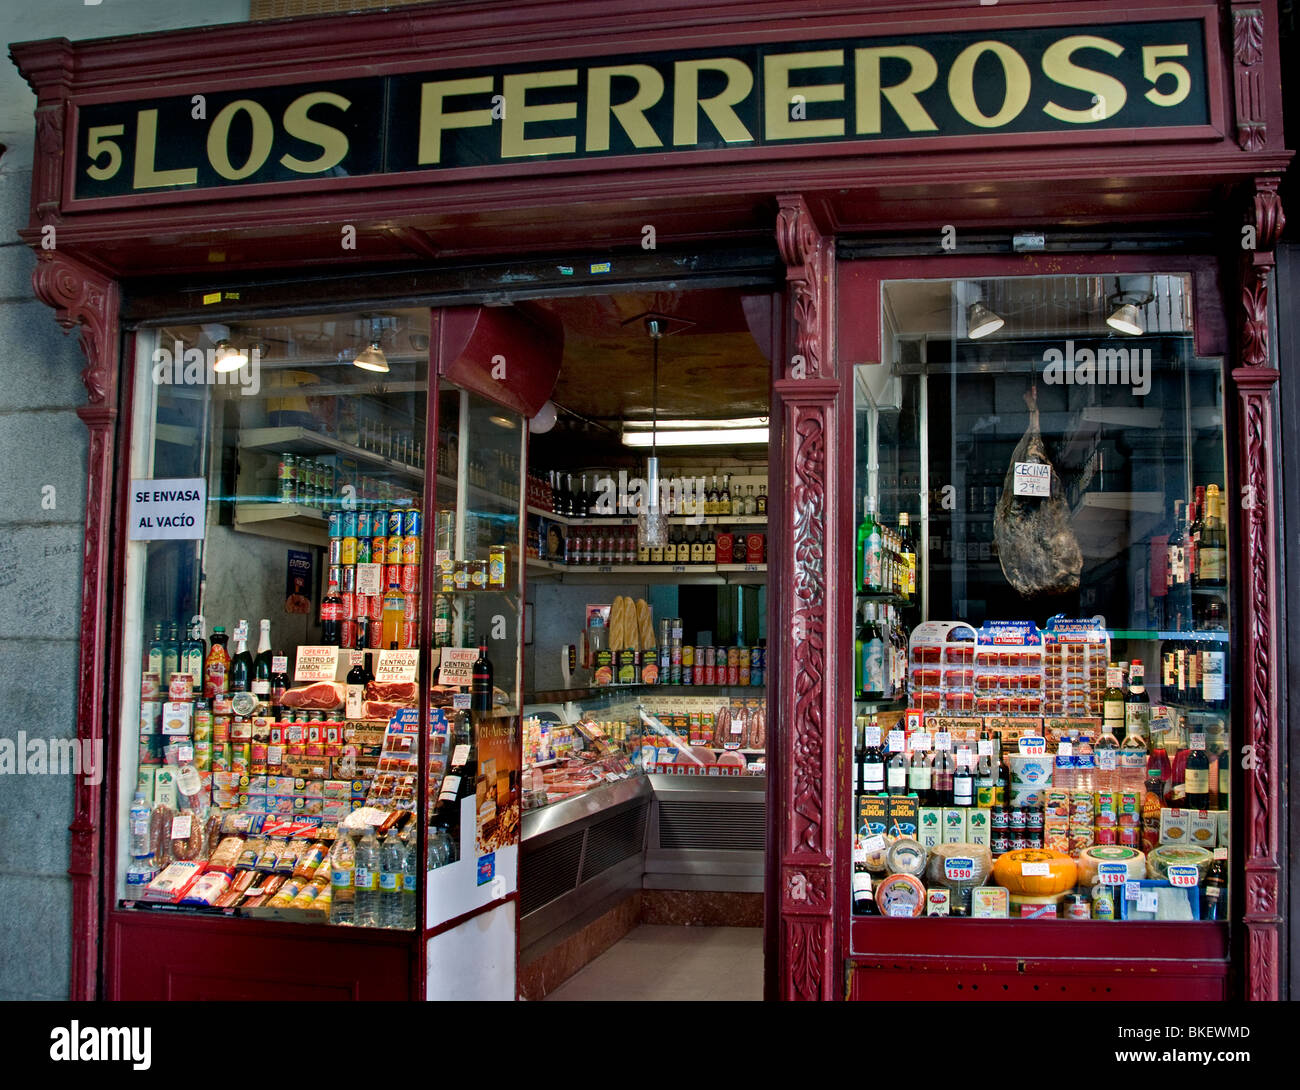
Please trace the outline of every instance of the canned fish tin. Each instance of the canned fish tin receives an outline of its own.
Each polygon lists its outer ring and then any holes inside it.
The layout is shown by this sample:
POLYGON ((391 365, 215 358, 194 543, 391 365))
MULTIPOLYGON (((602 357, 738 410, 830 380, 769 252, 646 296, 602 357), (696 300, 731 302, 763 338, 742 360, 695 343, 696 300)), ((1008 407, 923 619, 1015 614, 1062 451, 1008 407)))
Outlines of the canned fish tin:
POLYGON ((372 511, 368 508, 364 508, 358 512, 357 519, 357 534, 358 538, 371 539, 375 534, 373 528, 374 519, 372 511))
POLYGON ((420 510, 413 508, 409 508, 404 515, 403 528, 403 537, 419 537, 422 532, 422 516, 420 510))
POLYGON ((420 560, 420 538, 416 535, 407 535, 402 540, 402 561, 404 565, 417 565, 420 560))
POLYGON ((385 563, 389 565, 400 565, 402 561, 403 538, 399 535, 394 536, 390 534, 387 539, 387 544, 385 558, 385 563))
POLYGON ((504 587, 506 583, 506 546, 492 546, 489 550, 489 573, 488 578, 489 586, 496 587, 504 587))
POLYGON ((397 508, 388 510, 386 518, 386 528, 387 536, 392 537, 403 537, 404 513, 403 509, 397 508))
POLYGON ((330 537, 329 542, 328 562, 331 566, 342 564, 342 542, 340 538, 336 537, 330 537))
POLYGON ((358 536, 358 522, 356 508, 346 508, 341 513, 341 537, 346 538, 358 536))
POLYGON ((400 565, 399 585, 402 590, 409 593, 417 590, 419 582, 419 565, 414 563, 400 565))

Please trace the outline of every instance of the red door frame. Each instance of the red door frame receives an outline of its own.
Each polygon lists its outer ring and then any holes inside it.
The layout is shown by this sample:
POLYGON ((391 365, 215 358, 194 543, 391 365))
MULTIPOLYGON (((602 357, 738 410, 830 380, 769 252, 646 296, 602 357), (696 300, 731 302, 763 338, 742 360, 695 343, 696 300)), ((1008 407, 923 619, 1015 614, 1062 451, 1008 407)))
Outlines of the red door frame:
POLYGON ((1233 547, 1236 596, 1236 740, 1254 747, 1255 765, 1234 770, 1234 812, 1233 912, 1236 952, 1230 958, 1225 927, 1170 925, 1120 935, 1088 925, 1064 925, 1028 969, 1044 983, 1055 974, 1096 972, 1099 958, 1132 975, 1115 980, 1115 998, 1125 998, 1123 979, 1136 983, 1133 997, 1228 997, 1229 960, 1242 971, 1237 992, 1253 999, 1276 999, 1278 983, 1278 886, 1277 827, 1284 815, 1275 791, 1279 734, 1272 666, 1278 658, 1272 589, 1276 586, 1270 395, 1278 376, 1269 356, 1265 318, 1271 253, 1283 221, 1271 178, 1257 185, 1246 210, 1265 256, 1253 250, 1240 262, 1240 335, 1232 338, 1227 304, 1234 292, 1219 289, 1223 263, 1213 256, 953 257, 831 264, 832 246, 801 198, 783 199, 781 227, 799 333, 789 377, 776 384, 784 432, 781 448, 792 501, 779 530, 792 544, 778 575, 779 610, 795 620, 780 645, 800 666, 781 678, 795 687, 778 698, 789 768, 782 777, 779 977, 784 998, 830 998, 863 989, 862 974, 845 981, 850 961, 867 971, 871 960, 851 957, 850 934, 860 934, 862 948, 882 934, 891 968, 934 974, 931 989, 912 981, 911 997, 954 998, 945 972, 966 957, 989 958, 988 970, 1026 973, 1023 928, 973 931, 967 921, 925 921, 926 932, 903 930, 887 921, 852 921, 847 880, 851 846, 852 693, 834 668, 851 630, 853 599, 835 573, 852 571, 854 439, 852 363, 880 360, 879 284, 881 280, 1103 272, 1189 271, 1195 277, 1197 354, 1223 357, 1239 393, 1239 412, 1226 426, 1229 492, 1255 497, 1243 510, 1233 547), (1189 988, 1187 963, 1154 992, 1148 982, 1175 958, 1192 959, 1200 984, 1189 988))

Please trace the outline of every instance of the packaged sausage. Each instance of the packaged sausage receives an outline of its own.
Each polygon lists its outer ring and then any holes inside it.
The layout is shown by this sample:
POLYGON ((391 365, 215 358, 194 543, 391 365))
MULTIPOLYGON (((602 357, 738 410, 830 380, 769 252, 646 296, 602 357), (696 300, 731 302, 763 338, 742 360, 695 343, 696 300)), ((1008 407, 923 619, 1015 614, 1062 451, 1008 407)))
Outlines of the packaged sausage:
POLYGON ((244 841, 242 850, 237 862, 237 867, 251 871, 256 868, 257 862, 265 846, 265 840, 260 837, 251 837, 244 841))
POLYGON ((209 860, 209 868, 229 871, 233 871, 238 864, 244 848, 244 842, 240 837, 231 836, 220 839, 209 860))

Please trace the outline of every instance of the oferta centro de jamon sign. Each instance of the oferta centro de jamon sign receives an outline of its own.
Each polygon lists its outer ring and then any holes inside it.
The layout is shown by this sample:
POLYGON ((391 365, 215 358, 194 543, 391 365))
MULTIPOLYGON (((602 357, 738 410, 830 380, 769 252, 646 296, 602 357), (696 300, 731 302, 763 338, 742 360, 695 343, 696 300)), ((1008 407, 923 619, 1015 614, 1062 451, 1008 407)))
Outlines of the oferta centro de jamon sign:
POLYGON ((484 170, 531 161, 676 154, 789 146, 932 139, 940 137, 1192 127, 1209 124, 1204 27, 1197 19, 1112 25, 1009 29, 781 43, 390 75, 86 105, 76 112, 75 195, 80 200, 136 194, 470 168, 484 170))

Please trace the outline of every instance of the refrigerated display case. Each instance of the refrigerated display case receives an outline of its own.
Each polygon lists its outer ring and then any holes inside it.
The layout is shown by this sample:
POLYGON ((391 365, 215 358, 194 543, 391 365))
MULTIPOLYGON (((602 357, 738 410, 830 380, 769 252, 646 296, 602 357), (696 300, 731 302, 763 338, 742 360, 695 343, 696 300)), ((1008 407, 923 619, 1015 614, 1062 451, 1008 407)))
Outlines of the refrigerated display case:
MULTIPOLYGON (((1114 962, 1182 953, 1197 987, 1222 988, 1233 866, 1233 744, 1227 458, 1222 360, 1197 357, 1190 274, 1160 272, 1127 276, 1072 275, 880 281, 881 362, 854 368, 855 481, 853 854, 849 993, 865 997, 908 965, 945 954, 954 973, 980 943, 990 972, 1007 987, 1024 985, 1024 959, 1077 953, 1114 962), (891 969, 874 954, 904 954, 891 969)), ((923 977, 903 991, 932 995, 923 977)))

